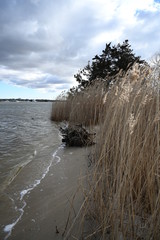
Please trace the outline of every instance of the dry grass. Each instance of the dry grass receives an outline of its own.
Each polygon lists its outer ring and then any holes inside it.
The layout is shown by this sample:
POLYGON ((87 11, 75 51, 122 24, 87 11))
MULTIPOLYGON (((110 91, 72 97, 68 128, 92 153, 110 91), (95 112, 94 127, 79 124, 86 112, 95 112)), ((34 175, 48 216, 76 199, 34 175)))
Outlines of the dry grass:
POLYGON ((87 89, 74 95, 70 95, 65 101, 60 101, 56 103, 53 104, 51 119, 54 121, 59 122, 64 121, 68 121, 71 123, 75 123, 82 124, 86 126, 92 125, 97 123, 99 119, 100 114, 102 113, 103 103, 104 94, 104 90, 102 86, 104 84, 99 84, 98 80, 95 85, 90 87, 87 89))
POLYGON ((133 71, 130 70, 124 77, 116 76, 118 84, 114 84, 109 91, 105 93, 103 84, 96 85, 88 89, 88 92, 79 93, 75 96, 68 99, 67 101, 53 106, 53 110, 52 119, 59 121, 66 120, 87 125, 97 123, 99 124, 99 130, 97 134, 97 143, 93 152, 92 163, 88 177, 88 188, 83 189, 84 195, 84 202, 80 210, 82 225, 86 223, 86 219, 89 219, 89 233, 85 235, 84 239, 160 239, 160 104, 159 69, 138 69, 136 65, 133 71))
POLYGON ((126 75, 119 85, 112 87, 105 97, 105 117, 100 126, 99 136, 93 158, 94 164, 91 170, 90 180, 89 184, 90 188, 87 194, 87 199, 84 210, 84 215, 89 216, 92 223, 93 229, 85 239, 94 239, 94 235, 98 239, 160 239, 160 110, 159 112, 160 105, 159 90, 153 87, 154 74, 147 75, 145 84, 142 84, 144 77, 144 72, 140 77, 139 81, 130 81, 131 76, 126 75))

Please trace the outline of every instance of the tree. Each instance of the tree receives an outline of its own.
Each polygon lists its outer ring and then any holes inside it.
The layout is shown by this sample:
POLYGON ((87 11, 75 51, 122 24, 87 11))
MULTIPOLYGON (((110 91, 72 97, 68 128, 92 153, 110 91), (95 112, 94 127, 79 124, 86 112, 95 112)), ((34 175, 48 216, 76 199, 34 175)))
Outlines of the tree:
POLYGON ((86 66, 75 75, 74 76, 79 83, 79 87, 84 87, 84 88, 89 85, 97 78, 104 78, 108 86, 109 85, 111 80, 111 77, 114 77, 121 69, 124 73, 135 63, 143 64, 147 63, 145 61, 140 59, 140 56, 135 56, 131 47, 129 44, 128 40, 126 40, 121 44, 119 43, 115 46, 111 46, 111 42, 107 44, 101 55, 97 55, 93 58, 92 59, 92 63, 88 62, 87 66, 86 66))

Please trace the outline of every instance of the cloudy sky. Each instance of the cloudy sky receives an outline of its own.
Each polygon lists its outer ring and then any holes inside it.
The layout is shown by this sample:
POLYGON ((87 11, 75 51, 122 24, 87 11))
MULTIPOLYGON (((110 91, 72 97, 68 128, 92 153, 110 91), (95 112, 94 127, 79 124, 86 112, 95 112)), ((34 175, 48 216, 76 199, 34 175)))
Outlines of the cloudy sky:
POLYGON ((129 39, 129 41, 135 54, 147 60, 151 58, 155 53, 160 52, 160 0, 62 0, 0 0, 0 98, 34 98, 55 99, 60 92, 69 88, 77 84, 73 76, 79 69, 84 67, 96 54, 100 54, 105 47, 105 43, 113 42, 113 44, 122 43, 125 39, 129 39))

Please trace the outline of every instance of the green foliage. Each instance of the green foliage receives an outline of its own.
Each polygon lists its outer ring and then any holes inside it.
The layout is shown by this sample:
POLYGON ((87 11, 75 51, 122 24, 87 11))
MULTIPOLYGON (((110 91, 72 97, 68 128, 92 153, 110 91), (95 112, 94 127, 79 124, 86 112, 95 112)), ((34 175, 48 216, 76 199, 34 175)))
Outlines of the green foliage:
POLYGON ((101 78, 105 79, 108 87, 111 81, 111 77, 113 77, 117 74, 118 74, 120 70, 124 72, 125 73, 135 62, 141 64, 145 64, 145 61, 140 59, 140 57, 135 55, 129 44, 128 40, 126 40, 121 44, 119 43, 115 46, 111 46, 111 42, 107 44, 101 55, 97 55, 92 59, 92 63, 88 62, 87 66, 86 66, 75 75, 74 76, 79 83, 79 88, 84 87, 84 88, 91 84, 97 78, 101 78))

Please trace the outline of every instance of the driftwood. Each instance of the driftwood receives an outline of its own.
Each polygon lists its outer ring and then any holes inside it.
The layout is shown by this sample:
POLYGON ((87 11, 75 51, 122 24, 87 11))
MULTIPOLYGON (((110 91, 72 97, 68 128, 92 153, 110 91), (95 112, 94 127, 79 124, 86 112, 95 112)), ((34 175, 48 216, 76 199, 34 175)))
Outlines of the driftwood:
POLYGON ((65 142, 67 146, 81 146, 79 147, 93 145, 94 143, 94 139, 95 133, 90 133, 81 125, 75 125, 73 126, 69 126, 64 128, 60 128, 61 134, 62 132, 62 138, 63 136, 62 142, 65 142))

